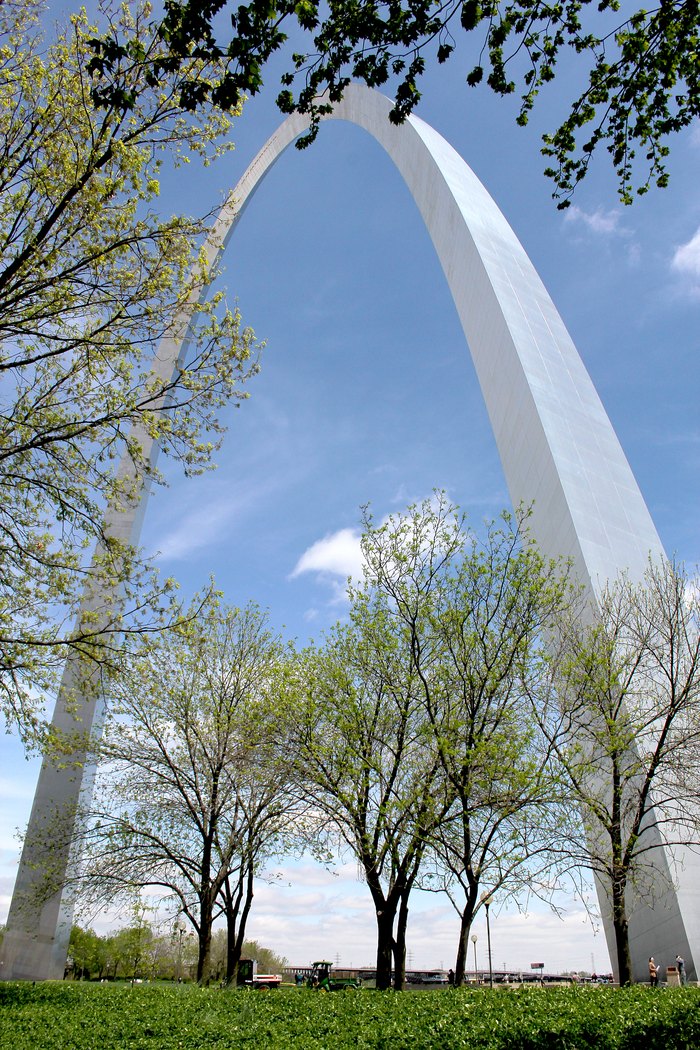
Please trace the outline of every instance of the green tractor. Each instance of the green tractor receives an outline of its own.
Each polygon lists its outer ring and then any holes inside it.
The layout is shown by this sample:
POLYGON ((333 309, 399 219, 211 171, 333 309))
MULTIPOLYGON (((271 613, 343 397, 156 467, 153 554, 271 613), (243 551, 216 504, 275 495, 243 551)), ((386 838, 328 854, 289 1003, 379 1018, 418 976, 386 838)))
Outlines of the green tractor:
POLYGON ((312 964, 312 971, 311 975, 307 980, 307 986, 318 990, 329 991, 336 991, 346 989, 356 989, 361 986, 361 982, 359 978, 353 977, 338 978, 331 975, 332 963, 328 961, 317 961, 312 964))

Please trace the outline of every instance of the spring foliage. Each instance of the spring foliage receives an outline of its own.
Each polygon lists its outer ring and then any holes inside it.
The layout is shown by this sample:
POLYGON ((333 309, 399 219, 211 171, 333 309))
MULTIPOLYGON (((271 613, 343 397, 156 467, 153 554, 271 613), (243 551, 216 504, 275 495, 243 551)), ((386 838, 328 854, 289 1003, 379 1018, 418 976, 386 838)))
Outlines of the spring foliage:
POLYGON ((217 63, 187 58, 177 72, 154 75, 152 63, 139 46, 149 9, 119 9, 109 28, 132 47, 132 61, 117 77, 137 91, 133 107, 108 106, 97 112, 92 102, 89 40, 97 31, 82 11, 49 44, 43 39, 36 0, 0 6, 0 710, 28 741, 40 734, 41 693, 55 688, 57 671, 71 648, 97 661, 108 657, 120 630, 157 626, 164 609, 162 590, 128 545, 103 530, 104 506, 125 507, 138 495, 140 479, 158 480, 157 471, 143 458, 142 438, 154 439, 190 473, 206 468, 221 437, 220 408, 244 396, 240 384, 256 370, 254 340, 218 295, 196 308, 196 334, 177 374, 159 374, 152 363, 154 349, 180 309, 213 278, 198 250, 206 222, 158 211, 159 177, 163 162, 185 165, 193 156, 207 164, 227 148, 231 117, 203 106, 196 115, 184 112, 180 100, 182 82, 193 75, 212 86, 216 81, 217 63), (84 616, 78 629, 71 626, 88 573, 95 595, 103 583, 123 585, 131 621, 115 610, 84 616), (114 465, 127 451, 135 469, 117 474, 114 465), (100 554, 89 570, 85 553, 100 541, 100 554))
MULTIPOLYGON (((159 60, 170 71, 196 47, 199 54, 220 58, 226 65, 224 77, 211 87, 190 77, 183 86, 183 104, 195 108, 207 99, 225 108, 260 90, 267 62, 292 36, 299 49, 286 60, 278 102, 281 111, 311 113, 311 132, 299 144, 304 145, 316 136, 320 119, 353 78, 375 88, 388 84, 396 102, 391 119, 400 124, 413 110, 421 97, 420 82, 429 60, 444 63, 456 51, 463 56, 462 33, 468 36, 466 83, 472 87, 484 82, 499 96, 521 93, 518 122, 525 124, 541 90, 573 70, 582 89, 564 92, 566 113, 558 129, 544 136, 543 153, 553 161, 546 171, 564 208, 579 181, 587 174, 592 155, 600 145, 608 151, 625 204, 654 184, 665 187, 668 177, 665 164, 670 136, 690 125, 700 112, 698 36, 700 13, 696 0, 675 0, 637 9, 614 0, 563 0, 554 4, 536 0, 372 0, 324 5, 315 0, 253 0, 239 6, 220 0, 166 0, 163 20, 151 26, 152 40, 167 44, 159 60), (216 17, 225 9, 228 21, 216 17)), ((129 55, 114 36, 93 41, 96 53, 92 68, 105 76, 95 92, 100 100, 120 98, 120 85, 111 78, 129 55)))

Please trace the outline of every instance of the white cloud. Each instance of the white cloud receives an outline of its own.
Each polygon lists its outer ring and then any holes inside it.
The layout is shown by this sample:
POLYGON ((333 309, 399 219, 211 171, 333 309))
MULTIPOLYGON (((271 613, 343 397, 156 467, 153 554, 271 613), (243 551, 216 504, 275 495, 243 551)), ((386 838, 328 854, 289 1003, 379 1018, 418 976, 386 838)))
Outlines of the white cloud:
POLYGON ((301 556, 291 574, 291 579, 308 571, 324 575, 339 576, 344 580, 351 576, 358 579, 362 576, 363 564, 360 543, 360 531, 348 528, 344 528, 327 535, 310 546, 301 556))
MULTIPOLYGON (((330 587, 331 596, 327 604, 333 606, 346 604, 347 600, 346 582, 349 576, 356 584, 362 579, 365 571, 361 547, 362 532, 358 529, 344 528, 328 534, 308 547, 298 560, 289 578, 293 579, 305 573, 314 573, 319 581, 330 587)), ((426 500, 434 511, 438 510, 442 498, 438 492, 434 492, 426 500)), ((406 506, 405 491, 402 487, 393 502, 400 500, 406 506)), ((307 621, 316 619, 317 609, 310 609, 306 615, 307 621)), ((378 528, 390 521, 391 515, 385 515, 379 522, 378 528)), ((424 501, 417 499, 410 502, 418 504, 424 501)))
POLYGON ((688 276, 696 281, 700 282, 700 228, 698 228, 693 237, 686 243, 678 247, 675 252, 671 264, 672 269, 680 273, 688 276))
POLYGON ((593 212, 587 212, 574 204, 566 210, 564 218, 567 223, 582 223, 593 233, 605 236, 613 234, 626 234, 630 232, 620 224, 620 211, 616 209, 605 211, 600 208, 593 212))
MULTIPOLYGON (((291 885, 258 886, 248 935, 288 956, 291 965, 302 965, 315 958, 340 956, 340 965, 373 965, 376 940, 376 922, 368 888, 357 880, 354 866, 348 865, 349 871, 341 871, 340 878, 319 868, 315 877, 310 870, 297 871, 291 885)), ((602 973, 610 970, 604 935, 593 930, 590 918, 578 902, 567 901, 568 911, 562 919, 540 904, 527 913, 503 909, 491 915, 494 969, 529 970, 530 961, 543 960, 547 970, 592 970, 592 965, 602 973)), ((413 968, 449 967, 454 964, 460 919, 443 896, 415 891, 412 898, 407 942, 413 968)), ((487 966, 485 921, 482 913, 475 920, 479 968, 487 966)), ((473 949, 470 944, 470 964, 473 949)))
POLYGON ((217 504, 210 504, 189 514, 181 520, 177 527, 164 536, 158 544, 158 556, 165 559, 176 560, 184 559, 195 551, 215 544, 234 515, 234 508, 229 502, 217 504))
POLYGON ((359 873, 358 863, 354 861, 348 861, 336 857, 330 867, 321 864, 306 858, 298 859, 288 859, 286 863, 281 866, 278 873, 280 882, 292 884, 296 887, 326 887, 333 884, 334 880, 359 883, 363 881, 359 873))
MULTIPOLYGON (((225 476, 217 476, 216 480, 211 480, 199 487, 198 491, 191 487, 189 491, 182 491, 181 510, 179 516, 171 510, 169 520, 161 522, 161 530, 156 541, 150 545, 158 551, 158 557, 173 560, 183 560, 198 551, 214 547, 231 534, 232 529, 260 507, 274 490, 274 481, 269 479, 257 485, 237 483, 232 485, 225 476)), ((161 514, 166 508, 161 505, 161 514)))

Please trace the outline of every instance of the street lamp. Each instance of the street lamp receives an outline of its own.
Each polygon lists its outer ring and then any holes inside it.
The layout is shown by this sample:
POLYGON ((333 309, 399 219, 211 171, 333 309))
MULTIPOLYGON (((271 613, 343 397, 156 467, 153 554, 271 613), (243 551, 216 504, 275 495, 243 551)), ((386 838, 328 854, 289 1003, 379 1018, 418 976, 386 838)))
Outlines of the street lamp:
POLYGON ((185 923, 179 916, 173 928, 173 940, 177 942, 177 984, 181 983, 182 977, 182 947, 183 937, 186 931, 185 923))
POLYGON ((492 892, 484 892, 481 897, 481 900, 486 912, 487 937, 489 968, 489 980, 490 988, 493 989, 493 977, 492 962, 491 943, 490 932, 489 909, 492 899, 492 892))
POLYGON ((476 934, 471 934, 471 940, 473 944, 474 958, 474 983, 477 984, 478 982, 477 959, 477 941, 478 939, 476 934))

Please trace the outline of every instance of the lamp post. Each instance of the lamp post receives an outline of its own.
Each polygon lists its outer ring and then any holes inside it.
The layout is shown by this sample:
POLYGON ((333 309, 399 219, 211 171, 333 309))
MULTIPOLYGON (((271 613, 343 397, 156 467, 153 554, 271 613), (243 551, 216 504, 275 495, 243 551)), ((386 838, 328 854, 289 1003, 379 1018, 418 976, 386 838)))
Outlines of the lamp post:
POLYGON ((478 983, 477 960, 477 941, 478 939, 476 934, 471 934, 471 940, 473 944, 474 958, 474 983, 477 984, 478 983))
POLYGON ((185 924, 179 916, 173 928, 173 940, 177 940, 177 984, 181 983, 182 977, 182 947, 183 937, 185 933, 185 924))
POLYGON ((492 899, 492 892, 484 892, 481 897, 481 900, 484 906, 486 914, 487 936, 489 971, 489 980, 490 988, 493 989, 492 951, 491 953, 490 923, 489 920, 489 909, 492 899))

